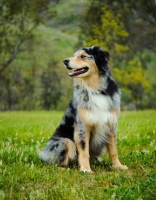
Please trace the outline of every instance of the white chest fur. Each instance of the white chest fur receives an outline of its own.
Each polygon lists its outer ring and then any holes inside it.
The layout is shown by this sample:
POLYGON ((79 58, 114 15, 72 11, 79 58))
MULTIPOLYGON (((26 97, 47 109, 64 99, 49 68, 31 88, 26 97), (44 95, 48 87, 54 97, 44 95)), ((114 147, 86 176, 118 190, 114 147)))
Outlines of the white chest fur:
POLYGON ((103 95, 89 95, 89 100, 88 104, 90 104, 90 108, 92 109, 88 109, 87 114, 88 119, 90 120, 92 124, 97 124, 106 123, 108 120, 110 116, 110 114, 109 110, 111 102, 110 98, 103 95))
POLYGON ((115 114, 110 110, 113 109, 117 102, 120 103, 120 98, 118 95, 114 96, 116 102, 114 105, 114 100, 110 97, 106 95, 100 94, 96 94, 88 93, 89 99, 89 100, 87 103, 90 109, 87 109, 86 112, 86 116, 87 120, 94 128, 92 131, 92 144, 94 145, 98 144, 102 142, 102 143, 107 141, 107 137, 109 133, 110 135, 110 125, 111 123, 113 127, 116 124, 117 120, 117 115, 113 115, 115 114))
POLYGON ((79 108, 83 108, 86 110, 85 114, 88 122, 92 125, 101 127, 101 129, 110 121, 113 116, 113 114, 109 111, 115 108, 119 108, 120 106, 120 95, 117 93, 115 93, 111 98, 109 95, 105 95, 103 94, 98 90, 96 90, 96 91, 89 88, 85 88, 87 89, 80 89, 75 91, 74 96, 75 102, 77 102, 78 109, 79 108))

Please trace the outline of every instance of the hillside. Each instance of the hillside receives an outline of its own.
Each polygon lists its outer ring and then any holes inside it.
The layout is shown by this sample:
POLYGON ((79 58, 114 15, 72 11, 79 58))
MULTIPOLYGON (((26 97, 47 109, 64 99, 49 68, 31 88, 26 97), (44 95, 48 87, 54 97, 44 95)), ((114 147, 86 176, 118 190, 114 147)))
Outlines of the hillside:
MULTIPOLYGON (((31 57, 29 58, 31 59, 25 60, 25 65, 22 58, 22 65, 28 66, 30 63, 35 61, 32 58, 36 59, 37 64, 38 68, 39 68, 43 69, 46 65, 48 61, 51 58, 55 58, 62 66, 62 60, 67 57, 72 55, 76 49, 76 45, 78 37, 78 29, 79 19, 82 11, 85 6, 85 2, 88 2, 85 0, 86 1, 80 0, 81 1, 71 0, 63 1, 61 0, 57 5, 55 9, 56 9, 57 13, 56 17, 55 17, 51 19, 47 19, 47 21, 44 25, 40 25, 35 31, 35 41, 33 49, 33 51, 30 55, 30 52, 25 52, 23 55, 27 58, 31 57)), ((20 55, 18 60, 14 61, 16 62, 20 62, 20 58, 24 56, 20 55)))
MULTIPOLYGON (((87 30, 85 26, 88 22, 87 20, 85 24, 81 17, 86 13, 86 9, 90 1, 86 0, 65 0, 67 1, 60 0, 54 8, 52 4, 50 9, 56 9, 57 15, 53 18, 46 18, 45 23, 37 27, 34 32, 34 36, 32 39, 32 44, 30 41, 30 48, 27 49, 18 54, 15 60, 10 65, 0 81, 0 110, 19 110, 46 109, 44 105, 47 100, 50 104, 48 109, 54 109, 63 110, 65 109, 72 94, 72 85, 73 80, 68 77, 68 73, 63 64, 63 59, 72 56, 77 49, 78 38, 80 35, 80 31, 79 24, 84 25, 83 33, 87 30), (54 106, 54 99, 56 104, 54 106)), ((148 50, 143 51, 145 52, 136 53, 135 58, 138 62, 142 61, 144 70, 143 73, 148 80, 150 86, 148 91, 143 91, 141 87, 138 85, 139 89, 137 93, 138 95, 141 90, 142 94, 139 100, 142 107, 139 108, 155 108, 156 104, 155 87, 156 89, 155 66, 155 54, 148 50)), ((122 84, 118 82, 122 89, 122 101, 125 109, 128 109, 127 104, 135 104, 137 100, 132 97, 132 90, 126 91, 122 84)), ((120 54, 116 61, 115 67, 121 67, 120 56, 122 60, 125 57, 120 54)), ((133 52, 128 51, 125 55, 131 57, 133 52)), ((126 71, 127 69, 127 63, 122 65, 126 71)), ((91 19, 90 27, 92 27, 92 19, 95 20, 93 15, 91 19)), ((96 42, 90 45, 102 45, 96 42)), ((101 30, 100 33, 104 34, 101 30)), ((101 38, 97 36, 96 38, 101 38)), ((136 65, 134 67, 136 70, 136 65)), ((141 78, 141 83, 143 82, 141 78)))
MULTIPOLYGON (((28 94, 29 96, 26 101, 21 101, 20 109, 40 109, 40 99, 42 95, 43 90, 43 86, 41 82, 41 78, 44 72, 48 73, 48 67, 50 66, 51 73, 56 73, 59 78, 60 83, 60 88, 61 96, 58 97, 57 104, 57 109, 65 109, 72 94, 72 90, 73 80, 68 77, 67 70, 64 68, 63 61, 64 58, 69 57, 74 53, 76 49, 76 45, 78 37, 78 24, 81 11, 84 6, 84 1, 67 0, 66 2, 62 1, 56 6, 57 14, 56 18, 48 19, 44 25, 40 25, 35 31, 35 38, 32 51, 26 51, 18 55, 17 59, 12 63, 12 69, 14 69, 20 73, 22 78, 23 79, 29 82, 30 86, 26 86, 28 91, 24 92, 24 96, 28 94), (28 92, 31 91, 32 85, 34 88, 34 96, 28 92), (33 98, 33 100, 30 105, 26 102, 33 98), (35 77, 36 78, 32 80, 31 77, 35 77)), ((16 87, 17 93, 21 93, 19 91, 21 87, 21 80, 16 87)), ((52 87, 48 90, 52 90, 54 83, 46 87, 52 87)), ((19 109, 19 105, 15 106, 14 105, 14 109, 19 109)))
POLYGON ((61 0, 56 7, 57 16, 51 20, 49 18, 48 21, 48 25, 55 28, 56 29, 68 34, 72 35, 76 35, 77 37, 78 31, 78 27, 80 18, 82 13, 83 13, 84 9, 86 6, 88 2, 87 0, 78 0, 80 1, 74 0, 67 0, 65 1, 61 0))

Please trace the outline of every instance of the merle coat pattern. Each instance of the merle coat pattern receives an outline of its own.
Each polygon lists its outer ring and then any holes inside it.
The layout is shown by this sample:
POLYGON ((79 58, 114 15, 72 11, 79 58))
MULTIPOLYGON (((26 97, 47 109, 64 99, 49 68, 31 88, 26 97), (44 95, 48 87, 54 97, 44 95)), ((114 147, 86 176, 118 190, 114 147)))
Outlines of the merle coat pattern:
POLYGON ((80 170, 86 172, 91 172, 90 163, 95 161, 107 148, 114 168, 127 169, 126 166, 121 164, 119 160, 116 145, 116 130, 120 108, 120 91, 111 75, 108 65, 109 57, 109 53, 97 46, 93 46, 91 47, 81 48, 75 53, 73 57, 67 58, 64 61, 64 65, 68 70, 69 76, 74 78, 74 90, 73 97, 70 101, 62 120, 60 124, 53 135, 47 143, 44 149, 39 154, 42 160, 48 163, 56 163, 61 166, 67 166, 70 161, 78 161, 80 166, 80 170))

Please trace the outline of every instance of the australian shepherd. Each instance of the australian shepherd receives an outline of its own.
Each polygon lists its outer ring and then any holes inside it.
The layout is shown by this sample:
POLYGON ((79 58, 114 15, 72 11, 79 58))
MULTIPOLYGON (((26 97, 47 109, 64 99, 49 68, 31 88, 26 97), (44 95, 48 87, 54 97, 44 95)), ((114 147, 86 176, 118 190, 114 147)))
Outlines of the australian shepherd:
POLYGON ((71 57, 64 59, 64 65, 68 71, 70 77, 74 77, 74 89, 73 96, 68 106, 60 124, 53 135, 49 140, 43 150, 39 154, 40 158, 47 163, 55 163, 61 166, 67 166, 70 161, 78 161, 81 171, 86 172, 91 172, 90 163, 95 161, 101 156, 106 148, 108 151, 114 168, 124 169, 128 169, 127 166, 121 164, 119 160, 116 145, 116 131, 120 109, 120 91, 111 75, 108 65, 109 57, 109 53, 97 46, 93 46, 91 47, 81 48, 71 57))

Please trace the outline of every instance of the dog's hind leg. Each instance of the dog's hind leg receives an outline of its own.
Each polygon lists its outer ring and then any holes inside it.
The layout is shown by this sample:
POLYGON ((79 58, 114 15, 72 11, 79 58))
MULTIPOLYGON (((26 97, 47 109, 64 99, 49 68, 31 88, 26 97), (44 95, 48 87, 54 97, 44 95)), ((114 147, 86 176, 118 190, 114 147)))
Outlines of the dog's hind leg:
POLYGON ((66 149, 63 160, 62 161, 61 163, 60 161, 60 166, 67 166, 69 163, 69 161, 76 161, 77 158, 76 147, 75 143, 71 140, 67 138, 64 138, 64 142, 65 142, 66 149))
POLYGON ((69 160, 75 160, 76 158, 76 147, 73 141, 67 138, 57 137, 52 137, 47 143, 44 149, 38 153, 40 157, 44 162, 57 164, 61 166, 67 166, 69 162, 69 160))

